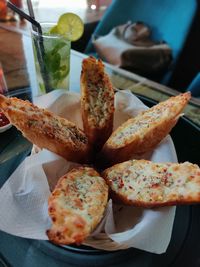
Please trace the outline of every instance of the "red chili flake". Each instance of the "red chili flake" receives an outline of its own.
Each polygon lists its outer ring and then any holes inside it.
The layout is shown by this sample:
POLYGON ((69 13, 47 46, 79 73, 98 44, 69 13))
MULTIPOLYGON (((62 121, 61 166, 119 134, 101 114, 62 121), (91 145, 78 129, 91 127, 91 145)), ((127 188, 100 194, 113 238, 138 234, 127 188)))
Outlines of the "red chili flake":
POLYGON ((6 116, 5 117, 4 113, 0 112, 0 127, 2 127, 10 123, 6 116))
POLYGON ((55 208, 54 207, 50 207, 49 210, 50 214, 51 213, 55 211, 55 208))
POLYGON ((166 173, 163 178, 164 185, 166 185, 168 181, 168 178, 166 173))
POLYGON ((153 188, 157 188, 159 185, 159 183, 154 183, 156 184, 152 184, 151 187, 153 188))
POLYGON ((133 187, 129 185, 129 188, 132 189, 133 189, 133 187))
POLYGON ((77 207, 81 209, 83 206, 82 201, 79 199, 75 199, 74 201, 75 207, 77 207))
POLYGON ((52 217, 52 221, 55 222, 56 222, 56 217, 52 217))
POLYGON ((124 186, 124 183, 121 177, 120 176, 118 183, 118 187, 121 188, 124 186))
POLYGON ((57 231, 56 234, 57 237, 60 237, 61 236, 61 232, 57 231))

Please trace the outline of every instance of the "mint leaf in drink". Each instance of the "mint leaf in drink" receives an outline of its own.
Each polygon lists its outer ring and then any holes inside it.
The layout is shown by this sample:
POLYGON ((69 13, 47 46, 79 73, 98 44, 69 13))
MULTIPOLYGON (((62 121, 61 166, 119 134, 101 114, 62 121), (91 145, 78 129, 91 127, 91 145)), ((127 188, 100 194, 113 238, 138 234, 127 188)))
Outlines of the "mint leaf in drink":
POLYGON ((64 78, 65 80, 66 78, 69 73, 69 69, 67 65, 64 65, 60 67, 58 71, 57 69, 57 71, 53 73, 52 78, 53 76, 54 85, 58 85, 58 84, 63 82, 64 78))
POLYGON ((52 54, 51 51, 47 53, 46 52, 45 59, 45 63, 47 68, 49 72, 53 72, 53 73, 59 69, 61 62, 61 57, 59 53, 56 53, 52 54))
POLYGON ((54 73, 53 73, 52 77, 53 75, 53 79, 59 81, 61 78, 61 71, 59 70, 57 71, 54 73))
POLYGON ((61 67, 60 65, 60 70, 63 71, 65 71, 67 69, 67 65, 62 65, 61 67))
POLYGON ((50 68, 51 72, 55 72, 56 70, 60 68, 61 58, 60 54, 58 53, 52 55, 52 59, 50 63, 50 68))
POLYGON ((39 86, 41 93, 46 93, 46 91, 45 87, 43 83, 39 83, 39 86))
POLYGON ((69 72, 69 67, 68 69, 66 65, 65 65, 61 67, 65 69, 62 69, 60 77, 62 80, 67 76, 69 72))
POLYGON ((59 42, 59 43, 55 45, 54 49, 52 50, 52 54, 55 54, 56 53, 65 46, 66 46, 66 42, 59 42))

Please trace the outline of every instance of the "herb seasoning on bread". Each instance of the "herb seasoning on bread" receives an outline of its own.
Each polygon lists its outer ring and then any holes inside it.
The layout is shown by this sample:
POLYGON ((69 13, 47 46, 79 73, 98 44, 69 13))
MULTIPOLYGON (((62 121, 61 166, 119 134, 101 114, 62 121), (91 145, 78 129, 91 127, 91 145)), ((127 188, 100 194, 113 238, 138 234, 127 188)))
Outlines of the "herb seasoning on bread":
POLYGON ((49 198, 49 214, 52 220, 52 227, 47 232, 49 239, 55 243, 60 244, 71 244, 75 243, 78 244, 82 243, 89 234, 91 234, 101 220, 103 216, 108 200, 108 187, 105 181, 93 168, 87 167, 79 167, 73 169, 65 175, 61 177, 56 186, 56 187, 49 198))
POLYGON ((101 60, 97 60, 93 57, 90 57, 83 60, 82 64, 81 81, 81 110, 83 122, 84 129, 85 133, 88 138, 89 142, 95 150, 93 151, 98 151, 106 141, 112 133, 113 127, 114 105, 114 92, 113 87, 108 75, 105 73, 104 66, 101 60))
POLYGON ((72 161, 81 162, 87 162, 89 155, 90 151, 87 138, 83 131, 78 128, 75 124, 65 119, 55 115, 46 109, 42 109, 34 105, 28 101, 26 101, 16 98, 8 98, 0 94, 0 107, 13 125, 17 127, 29 141, 41 148, 45 148, 63 157, 68 160, 72 161))

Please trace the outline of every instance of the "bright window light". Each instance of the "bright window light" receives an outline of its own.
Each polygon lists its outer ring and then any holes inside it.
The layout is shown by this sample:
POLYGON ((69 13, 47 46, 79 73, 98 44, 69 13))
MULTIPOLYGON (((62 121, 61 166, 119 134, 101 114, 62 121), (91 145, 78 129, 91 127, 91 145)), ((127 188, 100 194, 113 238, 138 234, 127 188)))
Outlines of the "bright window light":
POLYGON ((91 7, 92 10, 95 10, 96 9, 96 5, 92 4, 91 7))
POLYGON ((77 0, 73 1, 67 0, 59 0, 55 1, 51 0, 39 0, 39 7, 44 8, 42 7, 49 8, 61 8, 65 7, 70 9, 73 8, 83 9, 87 8, 87 1, 85 0, 77 0))

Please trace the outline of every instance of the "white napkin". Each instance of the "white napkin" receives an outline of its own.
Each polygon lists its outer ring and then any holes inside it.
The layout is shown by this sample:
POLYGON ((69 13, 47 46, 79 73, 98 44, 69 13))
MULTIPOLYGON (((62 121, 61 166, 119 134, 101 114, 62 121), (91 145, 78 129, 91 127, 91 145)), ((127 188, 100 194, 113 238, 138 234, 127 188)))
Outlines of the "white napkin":
MULTIPOLYGON (((26 158, 10 177, 0 190, 0 230, 17 236, 35 239, 47 240, 46 231, 51 226, 51 221, 48 215, 48 197, 50 193, 50 189, 54 188, 57 180, 69 170, 78 164, 70 162, 47 150, 43 150, 38 153, 30 156, 26 158)), ((170 241, 175 212, 175 207, 169 207, 153 209, 145 209, 113 204, 110 199, 104 218, 97 228, 86 241, 85 244, 99 249, 110 250, 124 249, 133 247, 155 253, 161 253, 165 252, 170 241)), ((82 124, 80 109, 80 95, 73 93, 60 90, 56 90, 37 99, 37 104, 73 121, 81 128, 82 124)), ((129 118, 138 114, 138 112, 146 108, 140 100, 129 91, 121 91, 116 93, 115 100, 115 107, 114 128, 129 118)), ((177 162, 176 153, 171 139, 168 135, 157 147, 151 154, 142 156, 156 162, 177 162)))

